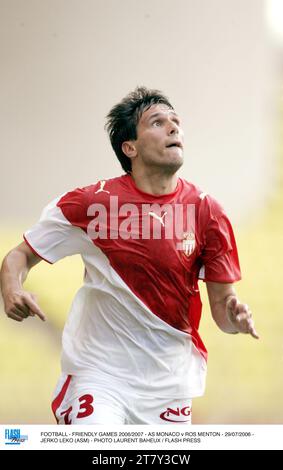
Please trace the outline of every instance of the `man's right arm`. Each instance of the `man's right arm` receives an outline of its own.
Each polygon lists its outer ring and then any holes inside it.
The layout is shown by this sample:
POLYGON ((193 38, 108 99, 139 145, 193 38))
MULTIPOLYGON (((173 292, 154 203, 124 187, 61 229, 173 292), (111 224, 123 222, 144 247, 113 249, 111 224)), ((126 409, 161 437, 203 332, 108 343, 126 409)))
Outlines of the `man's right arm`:
POLYGON ((1 269, 1 289, 4 302, 4 309, 8 317, 17 321, 21 321, 29 316, 37 315, 41 320, 45 321, 45 315, 37 304, 35 295, 23 289, 23 284, 31 268, 40 262, 41 258, 35 254, 25 242, 23 242, 8 253, 3 261, 1 269))

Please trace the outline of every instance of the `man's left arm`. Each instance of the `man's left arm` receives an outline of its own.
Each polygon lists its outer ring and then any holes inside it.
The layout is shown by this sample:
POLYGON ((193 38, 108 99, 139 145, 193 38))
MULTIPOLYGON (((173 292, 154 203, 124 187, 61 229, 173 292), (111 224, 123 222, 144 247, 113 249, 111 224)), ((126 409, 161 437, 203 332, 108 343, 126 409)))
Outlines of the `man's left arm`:
POLYGON ((237 298, 235 290, 232 283, 205 282, 206 283, 212 317, 220 329, 225 332, 232 334, 239 333, 250 334, 253 338, 260 339, 255 329, 251 312, 248 305, 241 303, 237 298))

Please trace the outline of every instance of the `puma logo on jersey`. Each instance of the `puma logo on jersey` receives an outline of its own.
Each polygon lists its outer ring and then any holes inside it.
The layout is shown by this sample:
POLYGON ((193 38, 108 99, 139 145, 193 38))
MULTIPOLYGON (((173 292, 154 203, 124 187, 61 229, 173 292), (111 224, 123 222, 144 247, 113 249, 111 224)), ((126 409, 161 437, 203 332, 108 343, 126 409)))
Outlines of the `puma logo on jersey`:
POLYGON ((168 212, 164 212, 163 216, 161 216, 161 217, 156 214, 153 212, 149 212, 148 215, 149 215, 158 220, 159 220, 159 221, 164 228, 164 223, 163 219, 167 213, 168 212))
POLYGON ((94 193, 96 194, 100 192, 105 192, 109 194, 111 193, 107 190, 105 190, 103 189, 106 183, 106 182, 107 181, 103 180, 101 181, 100 182, 100 188, 94 193))

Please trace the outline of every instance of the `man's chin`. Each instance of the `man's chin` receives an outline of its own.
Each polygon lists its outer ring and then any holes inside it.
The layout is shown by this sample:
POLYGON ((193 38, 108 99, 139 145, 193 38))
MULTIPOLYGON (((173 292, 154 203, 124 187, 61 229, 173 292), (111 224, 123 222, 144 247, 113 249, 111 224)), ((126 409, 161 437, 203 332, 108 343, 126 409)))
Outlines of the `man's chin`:
POLYGON ((176 173, 183 164, 184 160, 183 161, 183 156, 179 155, 172 156, 172 154, 170 158, 166 157, 161 160, 157 161, 147 161, 147 165, 149 169, 150 167, 154 171, 158 170, 163 173, 165 174, 172 175, 176 173))
POLYGON ((175 174, 183 164, 183 158, 178 158, 165 163, 164 161, 163 165, 160 165, 164 170, 165 173, 170 174, 175 174))

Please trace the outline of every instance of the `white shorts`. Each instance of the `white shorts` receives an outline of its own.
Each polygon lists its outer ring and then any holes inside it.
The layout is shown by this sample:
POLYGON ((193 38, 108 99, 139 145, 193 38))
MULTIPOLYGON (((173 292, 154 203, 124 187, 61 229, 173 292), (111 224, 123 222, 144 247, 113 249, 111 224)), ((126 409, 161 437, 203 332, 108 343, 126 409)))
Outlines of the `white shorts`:
POLYGON ((57 384, 54 394, 54 398, 52 404, 52 409, 58 424, 82 424, 105 425, 144 424, 191 424, 192 399, 187 398, 161 398, 143 394, 136 394, 121 386, 121 383, 104 376, 95 376, 95 382, 87 377, 81 377, 62 374, 57 384))

